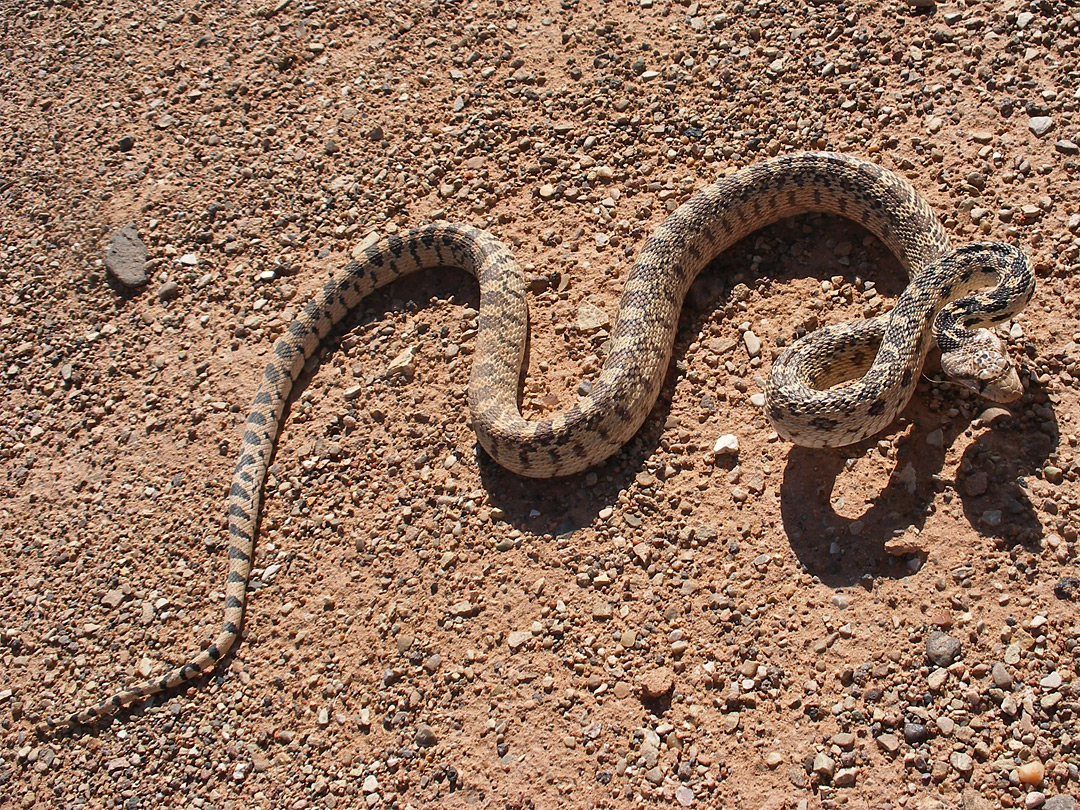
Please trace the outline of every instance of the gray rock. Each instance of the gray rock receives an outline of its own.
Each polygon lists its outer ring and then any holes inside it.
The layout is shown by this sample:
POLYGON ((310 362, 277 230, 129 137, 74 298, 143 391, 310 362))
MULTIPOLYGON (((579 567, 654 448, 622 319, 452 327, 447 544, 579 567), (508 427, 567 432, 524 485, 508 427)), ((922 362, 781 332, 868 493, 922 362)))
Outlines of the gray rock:
POLYGON ((940 631, 932 631, 929 635, 926 643, 927 657, 931 663, 941 667, 948 667, 961 656, 961 642, 954 638, 940 631))
POLYGON ((415 735, 415 741, 418 746, 423 748, 430 747, 436 744, 437 740, 437 736, 431 727, 424 723, 420 723, 417 727, 415 735))
POLYGON ((179 285, 174 281, 170 280, 161 285, 157 292, 157 297, 160 301, 165 302, 173 299, 177 297, 179 293, 179 285))
POLYGON ((1030 130, 1038 137, 1043 137, 1053 129, 1054 125, 1054 119, 1048 116, 1036 116, 1029 119, 1028 125, 1030 130))
POLYGON ((1005 690, 1011 689, 1013 685, 1013 677, 1004 664, 998 662, 993 665, 991 673, 994 684, 999 688, 1005 690))
POLYGON ((1074 576, 1064 576, 1054 585, 1054 592, 1056 597, 1063 600, 1069 599, 1076 595, 1080 590, 1080 579, 1074 576))
POLYGON ((146 268, 147 248, 140 238, 134 223, 130 223, 112 236, 104 259, 107 272, 118 282, 127 287, 139 287, 147 282, 146 268))
POLYGON ((1077 803, 1074 797, 1064 794, 1049 797, 1045 802, 1043 806, 1043 810, 1076 810, 1077 803))

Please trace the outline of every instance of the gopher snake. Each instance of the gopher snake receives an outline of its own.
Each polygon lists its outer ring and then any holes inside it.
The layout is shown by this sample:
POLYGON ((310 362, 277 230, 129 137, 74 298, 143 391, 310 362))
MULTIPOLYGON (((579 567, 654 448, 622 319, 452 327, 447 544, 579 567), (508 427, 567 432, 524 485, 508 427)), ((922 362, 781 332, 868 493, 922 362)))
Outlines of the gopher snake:
POLYGON ((481 444, 498 463, 524 476, 549 477, 575 473, 610 456, 638 430, 654 404, 668 365, 683 299, 696 274, 716 255, 755 230, 788 216, 813 211, 833 212, 855 220, 877 235, 903 263, 913 280, 891 314, 855 324, 828 327, 795 343, 776 361, 766 392, 766 413, 780 434, 806 446, 844 445, 863 439, 888 425, 910 400, 926 353, 935 339, 943 351, 943 366, 967 386, 1003 402, 1020 395, 1020 381, 998 339, 986 330, 969 331, 971 326, 1002 321, 1023 307, 1032 294, 1034 279, 1023 253, 1004 244, 975 244, 950 252, 946 233, 928 206, 907 182, 872 163, 837 154, 811 153, 774 159, 746 168, 696 193, 660 226, 646 243, 627 280, 612 333, 610 352, 589 393, 562 413, 544 420, 526 421, 518 408, 518 387, 527 329, 526 277, 508 250, 489 234, 468 226, 438 223, 378 241, 314 296, 275 344, 245 426, 243 444, 229 496, 229 566, 223 627, 215 642, 188 662, 43 728, 89 723, 139 699, 184 684, 215 665, 237 640, 242 619, 262 490, 284 407, 295 379, 327 333, 371 291, 419 268, 461 266, 478 277, 481 292, 478 330, 468 397, 472 423, 481 444), (844 387, 832 387, 861 374, 861 380, 844 387), (969 295, 972 289, 994 284, 988 292, 969 295))

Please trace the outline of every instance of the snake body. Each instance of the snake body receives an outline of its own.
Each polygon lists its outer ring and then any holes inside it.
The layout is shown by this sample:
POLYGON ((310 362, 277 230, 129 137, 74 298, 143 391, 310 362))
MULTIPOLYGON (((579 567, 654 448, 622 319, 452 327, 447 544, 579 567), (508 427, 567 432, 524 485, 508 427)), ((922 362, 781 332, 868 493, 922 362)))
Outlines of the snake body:
POLYGON ((664 221, 644 246, 627 279, 611 334, 611 349, 589 393, 561 413, 546 419, 526 421, 518 407, 518 387, 527 332, 526 276, 509 251, 491 235, 470 226, 437 223, 377 241, 314 296, 274 345, 248 417, 229 495, 229 564, 223 625, 213 643, 182 665, 45 726, 68 727, 93 721, 148 696, 182 685, 214 667, 239 638, 262 492, 286 400, 299 373, 328 332, 373 290, 418 269, 453 265, 475 274, 480 286, 479 320, 468 397, 472 425, 483 448, 501 465, 527 477, 551 477, 575 473, 608 458, 634 435, 652 409, 668 366, 683 300, 697 273, 717 255, 753 231, 789 216, 816 211, 840 214, 865 226, 888 246, 913 278, 891 315, 825 329, 799 340, 776 361, 766 392, 766 413, 780 434, 804 445, 841 445, 860 440, 890 424, 912 395, 926 353, 935 339, 964 383, 1001 400, 1017 395, 1020 383, 996 337, 971 326, 1005 320, 1030 298, 1034 280, 1024 254, 1008 245, 982 244, 951 251, 946 234, 931 209, 905 180, 870 162, 839 154, 808 153, 773 159, 745 168, 697 192, 664 221), (860 374, 863 379, 842 388, 835 385, 860 374), (987 292, 968 294, 975 286, 997 285, 987 292))

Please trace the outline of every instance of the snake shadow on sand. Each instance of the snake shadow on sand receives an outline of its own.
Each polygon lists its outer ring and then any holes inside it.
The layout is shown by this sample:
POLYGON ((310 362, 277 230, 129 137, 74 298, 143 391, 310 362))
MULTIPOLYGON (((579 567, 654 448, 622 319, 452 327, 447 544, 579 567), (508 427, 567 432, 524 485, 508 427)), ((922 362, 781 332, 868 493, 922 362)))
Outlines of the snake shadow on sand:
MULTIPOLYGON (((895 442, 896 456, 891 476, 860 516, 848 517, 834 510, 832 494, 850 459, 862 458, 867 447, 904 429, 897 424, 888 432, 849 449, 821 450, 793 447, 789 454, 781 488, 781 515, 792 549, 808 571, 830 587, 852 586, 868 575, 898 577, 911 573, 908 563, 917 556, 930 556, 956 539, 934 532, 922 532, 929 515, 958 501, 968 522, 978 533, 1007 546, 1035 547, 1043 532, 1028 479, 1058 446, 1058 423, 1044 388, 1032 381, 1023 399, 1007 414, 998 415, 991 425, 983 425, 977 417, 965 418, 962 414, 950 419, 925 407, 927 387, 922 384, 902 418, 913 425, 909 433, 895 442), (957 442, 969 442, 957 467, 955 481, 941 475, 948 449, 957 442), (894 537, 914 541, 919 550, 910 555, 890 556, 885 544, 894 537), (943 440, 926 441, 940 428, 943 440), (975 434, 971 441, 963 436, 970 426, 975 434)), ((974 403, 977 414, 984 404, 974 403)))

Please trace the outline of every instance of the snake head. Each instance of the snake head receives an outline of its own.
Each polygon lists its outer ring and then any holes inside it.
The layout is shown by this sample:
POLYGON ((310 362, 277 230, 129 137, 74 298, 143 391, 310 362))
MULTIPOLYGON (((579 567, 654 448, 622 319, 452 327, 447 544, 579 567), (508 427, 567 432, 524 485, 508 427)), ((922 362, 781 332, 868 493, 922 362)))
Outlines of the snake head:
POLYGON ((1009 357, 1004 344, 999 338, 987 329, 976 329, 971 337, 958 348, 941 355, 941 368, 954 380, 985 398, 998 403, 1007 403, 1017 400, 1023 393, 1023 387, 1016 369, 1009 357))

